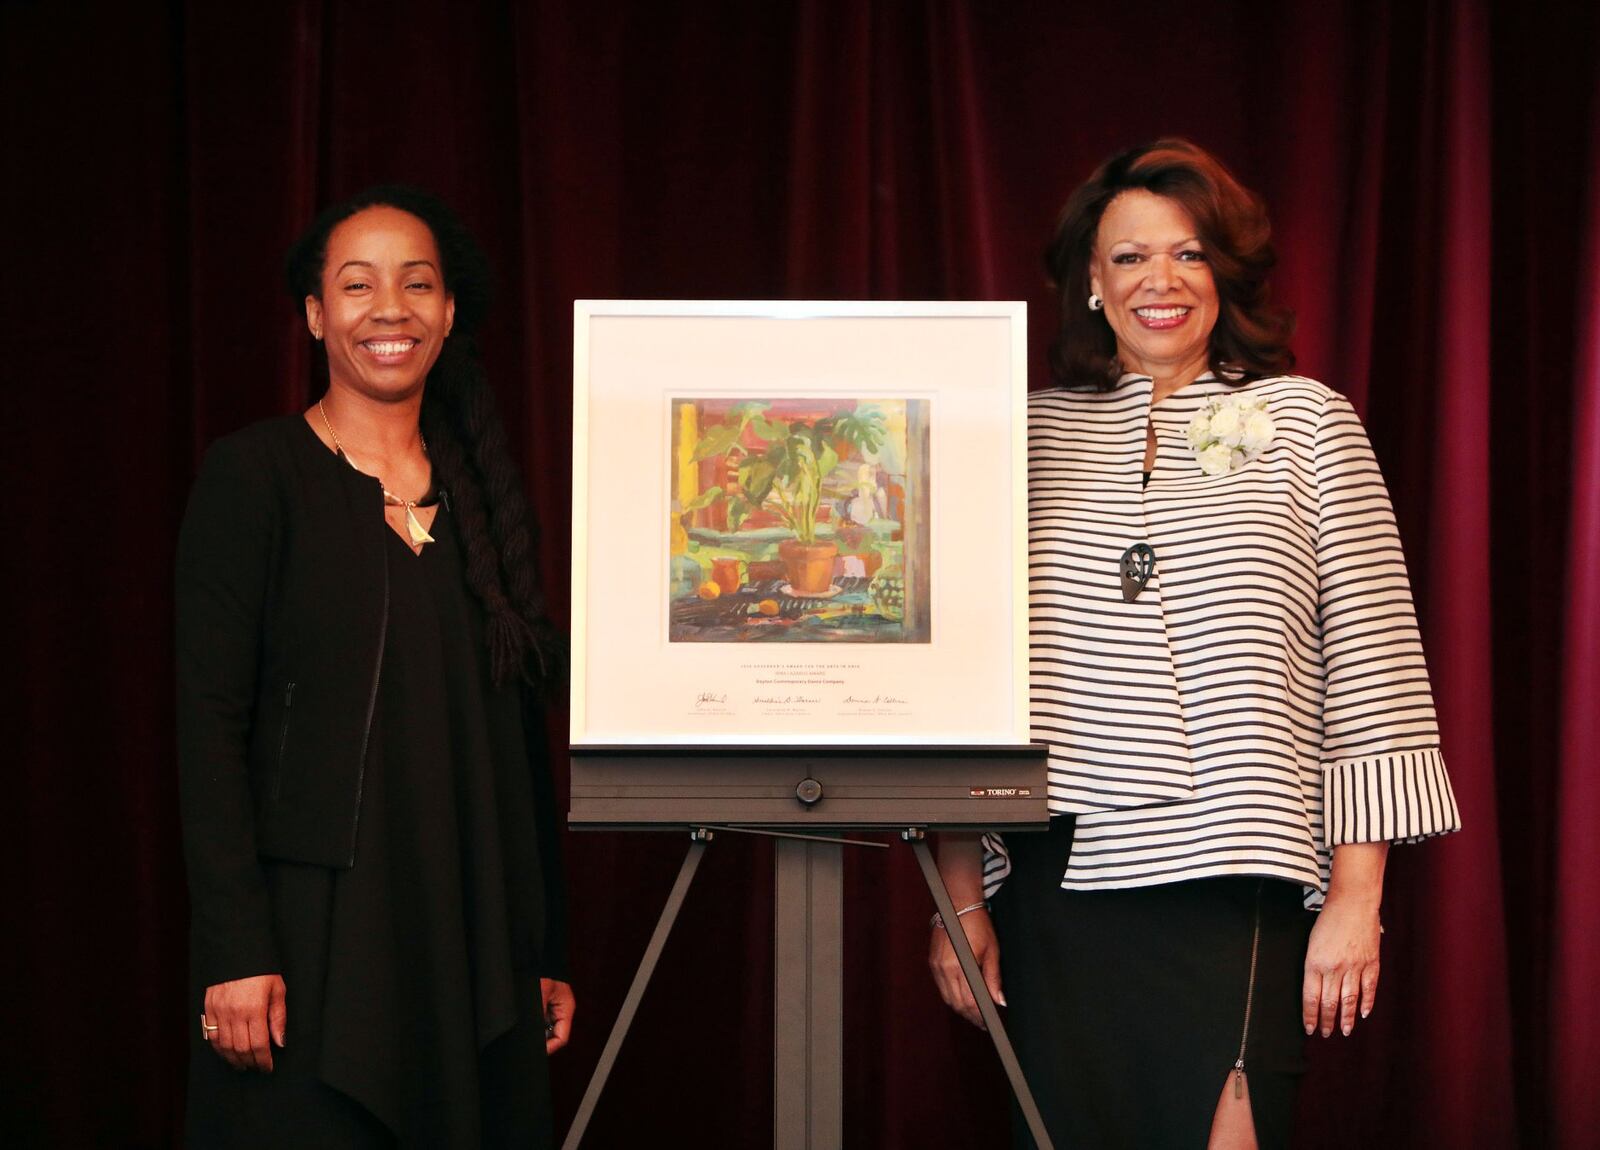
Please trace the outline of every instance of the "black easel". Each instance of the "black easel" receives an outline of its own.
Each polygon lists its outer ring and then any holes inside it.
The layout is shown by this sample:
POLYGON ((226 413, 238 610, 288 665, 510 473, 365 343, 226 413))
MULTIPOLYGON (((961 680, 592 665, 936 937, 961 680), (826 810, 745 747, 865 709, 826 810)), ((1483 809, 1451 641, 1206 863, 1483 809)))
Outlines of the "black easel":
MULTIPOLYGON (((763 823, 785 815, 803 830, 689 821, 689 847, 568 1134, 563 1150, 577 1150, 702 858, 717 832, 757 834, 775 839, 775 925, 774 1150, 833 1150, 842 1145, 842 849, 847 846, 887 849, 885 844, 815 833, 822 830, 896 830, 910 843, 1034 1140, 1041 1150, 1052 1146, 1003 1026, 926 841, 926 831, 1000 825, 1044 829, 1043 748, 951 748, 920 750, 897 747, 880 751, 796 752, 770 748, 728 748, 713 756, 713 796, 694 805, 756 808, 763 823), (890 806, 924 812, 925 822, 883 821, 890 806), (888 797, 879 782, 895 779, 895 761, 902 794, 888 797), (831 776, 858 784, 824 787, 818 778, 831 776), (907 760, 917 760, 917 773, 906 773, 907 760), (992 786, 973 785, 980 776, 992 786)), ((575 757, 592 755, 585 771, 573 773, 573 826, 653 826, 641 813, 694 801, 682 793, 698 784, 681 769, 684 752, 681 748, 573 748, 575 757), (664 755, 677 759, 679 769, 652 783, 631 765, 664 755), (652 787, 664 787, 670 793, 652 798, 652 787)))

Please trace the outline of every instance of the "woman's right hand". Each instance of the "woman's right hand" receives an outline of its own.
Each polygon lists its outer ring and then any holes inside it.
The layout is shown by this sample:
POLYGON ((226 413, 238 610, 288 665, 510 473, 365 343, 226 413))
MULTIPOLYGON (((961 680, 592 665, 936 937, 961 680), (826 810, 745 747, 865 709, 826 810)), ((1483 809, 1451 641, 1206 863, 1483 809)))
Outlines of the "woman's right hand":
POLYGON ((205 991, 203 1022, 219 1029, 207 1032, 207 1038, 214 1051, 237 1070, 256 1070, 266 1073, 273 1071, 272 1043, 284 1048, 286 1035, 286 990, 284 980, 278 974, 267 974, 211 985, 205 991))
MULTIPOLYGON (((964 1018, 981 1029, 987 1029, 954 949, 945 931, 935 927, 930 940, 929 963, 935 983, 944 1002, 964 1018)), ((957 922, 964 930, 990 994, 998 1005, 1006 1005, 1001 986, 998 942, 987 910, 979 909, 960 917, 957 922)))

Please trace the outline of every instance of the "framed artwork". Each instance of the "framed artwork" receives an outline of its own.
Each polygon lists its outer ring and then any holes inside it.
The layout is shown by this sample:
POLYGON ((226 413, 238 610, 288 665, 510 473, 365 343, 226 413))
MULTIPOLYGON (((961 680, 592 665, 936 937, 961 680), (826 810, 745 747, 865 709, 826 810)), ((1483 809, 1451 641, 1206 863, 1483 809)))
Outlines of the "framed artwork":
POLYGON ((942 303, 699 301, 579 301, 575 304, 572 742, 574 746, 719 744, 762 745, 1026 744, 1027 740, 1025 304, 1008 302, 942 303))

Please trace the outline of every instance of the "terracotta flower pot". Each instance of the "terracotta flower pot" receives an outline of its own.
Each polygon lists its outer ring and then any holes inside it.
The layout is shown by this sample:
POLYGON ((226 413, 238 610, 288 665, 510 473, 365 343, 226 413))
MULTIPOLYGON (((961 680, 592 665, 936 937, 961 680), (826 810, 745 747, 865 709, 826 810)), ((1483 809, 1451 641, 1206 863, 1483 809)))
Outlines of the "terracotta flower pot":
POLYGON ((784 561, 789 583, 796 593, 803 595, 821 595, 827 593, 832 585, 833 564, 838 552, 837 544, 833 542, 805 544, 791 538, 779 543, 779 555, 784 561))

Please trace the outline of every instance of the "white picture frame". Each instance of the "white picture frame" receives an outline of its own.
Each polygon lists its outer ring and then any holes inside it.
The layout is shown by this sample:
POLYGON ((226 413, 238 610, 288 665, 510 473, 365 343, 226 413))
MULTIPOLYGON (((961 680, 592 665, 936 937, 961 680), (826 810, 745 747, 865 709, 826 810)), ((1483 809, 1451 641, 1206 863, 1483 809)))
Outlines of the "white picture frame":
POLYGON ((574 384, 571 744, 576 747, 734 745, 761 746, 1023 745, 1029 742, 1027 656, 1026 304, 1017 302, 643 301, 578 300, 574 307, 574 384), (813 537, 810 569, 793 565, 808 528, 813 537))

